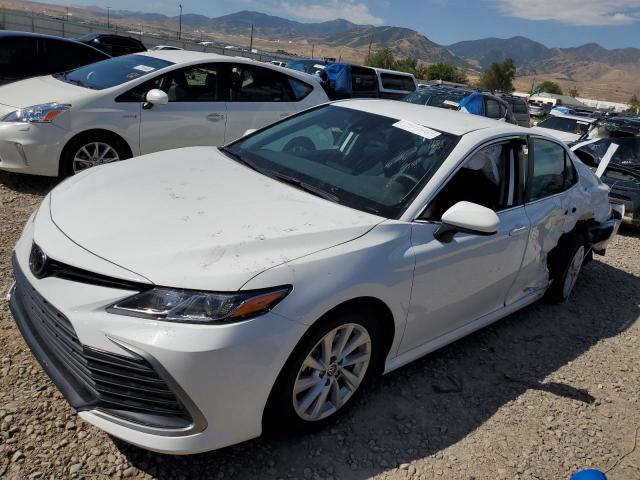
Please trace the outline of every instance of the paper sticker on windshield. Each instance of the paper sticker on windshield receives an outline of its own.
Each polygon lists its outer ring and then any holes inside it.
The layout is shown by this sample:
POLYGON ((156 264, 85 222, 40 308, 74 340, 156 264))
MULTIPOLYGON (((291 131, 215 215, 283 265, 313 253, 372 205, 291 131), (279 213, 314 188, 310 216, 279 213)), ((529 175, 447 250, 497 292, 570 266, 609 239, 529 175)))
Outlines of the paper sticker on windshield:
POLYGON ((416 124, 412 122, 405 120, 401 120, 392 125, 392 126, 431 140, 439 136, 440 132, 436 131, 424 126, 416 124))
POLYGON ((578 120, 577 123, 581 125, 589 125, 589 122, 583 121, 578 120))
POLYGON ((153 67, 148 66, 144 65, 138 65, 133 67, 134 70, 138 70, 143 72, 148 73, 156 69, 153 67))
POLYGON ((459 107, 459 103, 449 100, 444 100, 442 103, 445 105, 447 105, 455 107, 459 107))

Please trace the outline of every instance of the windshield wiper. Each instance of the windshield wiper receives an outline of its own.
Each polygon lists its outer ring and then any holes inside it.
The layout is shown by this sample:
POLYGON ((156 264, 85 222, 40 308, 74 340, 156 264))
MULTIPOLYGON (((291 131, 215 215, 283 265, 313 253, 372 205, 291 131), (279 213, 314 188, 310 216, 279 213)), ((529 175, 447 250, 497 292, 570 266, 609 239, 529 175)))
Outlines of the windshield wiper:
POLYGON ((220 150, 237 161, 257 172, 265 175, 270 176, 265 170, 260 167, 254 162, 244 157, 230 149, 225 147, 219 149, 220 150))
POLYGON ((272 175, 275 178, 283 182, 305 191, 307 192, 335 203, 340 203, 339 197, 307 183, 295 178, 279 173, 273 172, 272 175))

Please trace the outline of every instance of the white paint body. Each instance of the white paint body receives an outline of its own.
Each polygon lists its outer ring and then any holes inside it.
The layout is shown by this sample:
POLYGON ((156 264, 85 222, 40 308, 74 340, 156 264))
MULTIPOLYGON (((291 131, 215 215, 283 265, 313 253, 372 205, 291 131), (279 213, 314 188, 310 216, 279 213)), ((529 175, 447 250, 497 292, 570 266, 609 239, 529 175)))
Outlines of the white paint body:
POLYGON ((71 105, 70 110, 59 116, 52 123, 30 123, 0 122, 0 170, 48 176, 58 176, 60 158, 63 149, 73 137, 88 130, 99 129, 114 133, 126 142, 134 156, 178 147, 202 145, 220 146, 238 138, 248 129, 263 127, 291 114, 328 101, 325 92, 312 76, 250 59, 197 52, 161 50, 136 54, 170 61, 174 64, 111 88, 95 90, 63 82, 51 76, 38 77, 13 83, 0 87, 0 119, 20 108, 52 102, 71 105), (314 88, 303 100, 292 102, 205 102, 172 102, 149 109, 142 109, 143 102, 116 102, 116 98, 137 86, 163 74, 189 66, 224 63, 244 64, 277 71, 302 81, 314 88))
MULTIPOLYGON (((393 317, 394 338, 385 363, 388 372, 488 324, 540 298, 549 284, 545 254, 581 219, 607 220, 610 213, 606 187, 574 157, 579 183, 561 194, 499 212, 496 234, 457 233, 452 242, 442 243, 433 237, 440 223, 416 220, 426 205, 471 152, 491 141, 528 135, 529 130, 458 112, 388 101, 347 101, 342 106, 413 122, 462 136, 440 168, 399 219, 387 219, 324 200, 264 176, 228 158, 212 146, 162 152, 88 170, 62 183, 48 196, 28 223, 15 249, 16 259, 30 282, 44 298, 67 316, 83 344, 123 355, 128 354, 108 338, 123 341, 155 358, 201 411, 209 426, 199 433, 180 437, 147 432, 115 422, 97 411, 81 412, 82 418, 124 440, 155 451, 177 454, 200 452, 226 446, 261 435, 264 406, 280 370, 302 336, 326 312, 348 300, 373 296, 387 305, 393 317), (268 314, 243 322, 219 326, 172 323, 108 314, 104 307, 130 296, 131 292, 51 277, 37 280, 28 269, 28 258, 33 241, 51 258, 89 271, 120 279, 179 288, 233 291, 292 285, 294 290, 268 314), (560 210, 575 206, 576 211, 567 216, 560 210)), ((486 221, 488 229, 496 227, 494 217, 486 221)))

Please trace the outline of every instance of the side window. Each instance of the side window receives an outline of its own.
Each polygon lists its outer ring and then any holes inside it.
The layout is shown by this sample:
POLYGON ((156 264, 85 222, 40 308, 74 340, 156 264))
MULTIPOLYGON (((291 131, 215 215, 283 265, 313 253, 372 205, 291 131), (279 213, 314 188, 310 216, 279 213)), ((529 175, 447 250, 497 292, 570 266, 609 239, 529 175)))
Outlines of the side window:
POLYGON ((415 90, 415 85, 413 81, 410 77, 403 75, 390 74, 386 73, 381 73, 380 75, 382 86, 383 88, 392 90, 413 91, 415 90))
POLYGON ((515 140, 507 142, 490 145, 474 153, 455 174, 436 196, 425 211, 421 218, 425 220, 439 221, 445 211, 460 201, 472 202, 487 207, 497 212, 515 206, 519 204, 520 179, 519 168, 527 154, 525 141, 515 140))
POLYGON ((288 81, 292 94, 294 100, 298 101, 303 99, 309 95, 313 90, 312 86, 304 82, 288 76, 288 81))
POLYGON ((487 118, 497 119, 502 118, 500 114, 500 104, 495 100, 490 98, 486 98, 485 101, 486 101, 485 105, 486 105, 485 113, 487 118))
POLYGON ((199 65, 173 71, 167 75, 168 79, 160 88, 166 91, 169 98, 169 102, 214 102, 219 100, 218 91, 218 67, 214 64, 207 65, 199 65))
POLYGON ((233 65, 230 70, 229 75, 229 97, 231 101, 238 102, 278 102, 289 101, 296 96, 291 90, 290 77, 277 71, 252 65, 233 65))
POLYGON ((139 85, 126 92, 115 99, 116 102, 140 102, 144 101, 145 96, 151 89, 160 89, 166 91, 168 90, 168 86, 172 79, 169 74, 162 76, 158 76, 139 85))
MULTIPOLYGON (((562 192, 571 185, 565 177, 570 172, 575 175, 571 162, 567 163, 567 156, 564 148, 554 142, 542 139, 532 139, 533 151, 533 170, 530 189, 529 202, 562 192)), ((574 179, 572 176, 572 183, 574 179)))
POLYGON ((38 67, 31 62, 26 61, 24 59, 37 58, 38 52, 38 41, 34 38, 28 38, 10 37, 3 40, 0 45, 0 75, 5 78, 18 78, 38 73, 38 67))
POLYGON ((55 72, 62 72, 82 66, 100 61, 108 58, 107 56, 93 49, 80 44, 55 40, 49 40, 45 42, 46 55, 50 71, 55 72))

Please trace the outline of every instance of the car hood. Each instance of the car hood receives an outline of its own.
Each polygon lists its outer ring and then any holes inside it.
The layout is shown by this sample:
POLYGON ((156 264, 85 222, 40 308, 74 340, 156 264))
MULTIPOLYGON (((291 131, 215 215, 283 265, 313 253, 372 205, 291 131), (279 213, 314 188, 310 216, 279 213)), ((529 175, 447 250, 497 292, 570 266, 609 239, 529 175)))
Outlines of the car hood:
POLYGON ((56 79, 52 76, 47 76, 37 77, 23 80, 0 86, 0 106, 4 109, 11 107, 10 111, 35 105, 55 102, 65 104, 73 104, 73 101, 86 96, 91 96, 95 91, 90 89, 67 83, 56 79))
POLYGON ((67 180, 51 192, 51 219, 73 242, 100 257, 136 273, 159 285, 202 290, 233 291, 240 289, 248 280, 268 268, 355 239, 385 219, 328 201, 267 177, 231 160, 214 147, 192 147, 161 152, 91 169, 67 180))
POLYGON ((530 129, 539 133, 551 136, 565 143, 577 141, 580 137, 580 135, 553 129, 536 126, 530 129))

